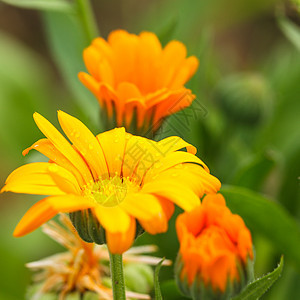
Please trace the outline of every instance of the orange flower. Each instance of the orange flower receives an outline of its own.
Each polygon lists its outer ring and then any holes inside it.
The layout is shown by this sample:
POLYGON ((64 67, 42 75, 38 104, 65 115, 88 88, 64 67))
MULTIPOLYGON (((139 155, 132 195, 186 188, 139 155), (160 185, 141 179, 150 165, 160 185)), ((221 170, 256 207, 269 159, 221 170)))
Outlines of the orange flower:
POLYGON ((171 41, 163 49, 156 35, 150 32, 143 32, 138 35, 130 34, 122 29, 111 32, 106 42, 103 38, 96 38, 89 47, 85 49, 83 55, 86 67, 90 75, 82 72, 78 75, 82 82, 97 98, 102 108, 106 110, 110 120, 116 113, 116 123, 112 126, 124 126, 129 129, 135 110, 137 114, 137 122, 134 126, 141 132, 150 128, 154 131, 158 129, 163 118, 180 110, 190 105, 195 97, 184 85, 193 75, 198 67, 198 59, 194 56, 187 57, 186 47, 180 41, 171 41))
POLYGON ((126 133, 124 128, 119 128, 99 134, 95 137, 84 124, 77 119, 59 110, 58 119, 64 132, 72 144, 48 121, 36 112, 34 118, 37 125, 47 138, 38 141, 22 153, 27 154, 31 149, 35 149, 49 158, 49 162, 30 163, 17 169, 10 174, 2 191, 44 195, 51 195, 36 203, 24 216, 16 228, 14 236, 22 236, 34 230, 60 212, 72 213, 72 220, 81 237, 86 241, 100 243, 106 242, 111 252, 120 254, 127 250, 133 242, 136 234, 136 220, 150 234, 165 232, 168 227, 168 221, 174 210, 174 203, 186 210, 191 210, 200 203, 199 197, 206 193, 215 193, 220 187, 220 181, 209 174, 209 170, 201 160, 195 156, 196 148, 177 137, 170 137, 158 142, 126 133), (187 148, 187 152, 177 150, 187 148))
POLYGON ((178 281, 185 282, 185 277, 190 287, 198 277, 204 282, 205 286, 211 285, 214 290, 220 290, 223 294, 229 281, 232 284, 245 281, 240 279, 245 274, 240 270, 245 268, 248 258, 253 259, 252 242, 250 233, 240 216, 232 214, 226 206, 225 200, 221 194, 214 194, 205 196, 201 205, 189 212, 183 213, 177 218, 176 225, 177 232, 180 243, 179 260, 182 263, 178 281))

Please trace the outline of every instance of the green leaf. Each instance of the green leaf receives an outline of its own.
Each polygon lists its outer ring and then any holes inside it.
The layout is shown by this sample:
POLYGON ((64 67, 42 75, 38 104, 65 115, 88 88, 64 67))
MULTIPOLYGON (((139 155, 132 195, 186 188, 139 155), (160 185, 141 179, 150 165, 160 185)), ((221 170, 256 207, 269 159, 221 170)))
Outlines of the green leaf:
POLYGON ((171 280, 169 280, 162 282, 161 286, 161 290, 165 300, 167 299, 178 300, 182 300, 183 297, 179 290, 175 280, 173 279, 171 280))
POLYGON ((233 300, 254 300, 258 299, 275 283, 282 273, 284 262, 283 256, 281 256, 281 259, 279 264, 276 269, 272 272, 256 280, 250 284, 245 288, 241 294, 236 297, 233 298, 233 300))
POLYGON ((282 16, 281 15, 278 19, 278 24, 280 28, 284 34, 294 45, 299 51, 300 49, 300 28, 295 24, 290 21, 286 18, 282 16))
POLYGON ((221 189, 221 193, 224 195, 227 204, 231 211, 240 215, 244 220, 251 231, 259 233, 269 240, 278 251, 282 252, 290 259, 292 259, 300 271, 300 230, 299 225, 283 207, 277 203, 259 194, 245 188, 230 186, 225 186, 221 189))
POLYGON ((99 111, 99 105, 96 99, 89 90, 85 88, 78 78, 78 72, 85 71, 82 55, 84 48, 88 46, 89 42, 88 38, 86 37, 80 21, 75 15, 66 15, 61 13, 51 12, 44 12, 44 21, 50 47, 55 61, 62 74, 64 80, 73 94, 73 98, 87 117, 80 119, 90 128, 96 123, 97 123, 99 111))
POLYGON ((23 8, 32 9, 47 10, 65 12, 72 12, 73 10, 73 5, 70 1, 64 0, 1 0, 2 2, 15 6, 23 8))
POLYGON ((266 178, 275 165, 277 160, 275 153, 271 151, 266 151, 258 154, 253 157, 238 170, 233 181, 235 185, 246 187, 255 190, 259 190, 264 182, 266 178))
POLYGON ((157 265, 155 269, 154 276, 154 286, 155 296, 155 300, 163 300, 160 288, 159 279, 159 275, 160 269, 165 258, 163 258, 157 265))

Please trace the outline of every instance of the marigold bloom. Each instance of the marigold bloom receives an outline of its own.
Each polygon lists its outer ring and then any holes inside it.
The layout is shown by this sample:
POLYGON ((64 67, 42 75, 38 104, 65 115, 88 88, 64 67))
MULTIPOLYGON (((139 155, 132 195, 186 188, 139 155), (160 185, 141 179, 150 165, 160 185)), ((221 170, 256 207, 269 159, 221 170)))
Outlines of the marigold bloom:
POLYGON ((236 292, 244 286, 240 286, 249 280, 246 268, 249 259, 253 260, 253 255, 251 235, 240 216, 233 214, 226 206, 225 200, 221 194, 214 194, 205 196, 201 205, 189 212, 186 212, 178 216, 176 223, 177 234, 180 242, 180 246, 177 269, 179 286, 183 283, 188 283, 182 290, 189 290, 192 286, 194 282, 204 282, 204 286, 208 287, 211 286, 213 291, 224 293, 229 283, 233 287, 232 292, 236 292))
POLYGON ((47 138, 38 141, 23 152, 24 156, 32 149, 39 151, 50 159, 49 163, 44 162, 32 163, 20 167, 10 174, 2 191, 44 195, 51 195, 33 205, 21 220, 14 232, 14 236, 22 236, 34 230, 60 212, 78 212, 83 217, 79 225, 77 220, 74 224, 80 236, 89 242, 102 243, 98 239, 105 228, 105 237, 108 247, 112 253, 122 253, 130 247, 134 240, 136 233, 136 220, 150 234, 165 232, 168 227, 168 221, 174 210, 174 203, 188 211, 199 205, 199 198, 205 193, 215 193, 220 187, 220 181, 209 174, 209 170, 201 160, 195 156, 196 148, 177 137, 170 137, 158 142, 126 133, 124 128, 119 128, 99 134, 95 137, 84 124, 77 119, 59 110, 58 119, 64 132, 72 144, 48 121, 37 113, 33 114, 37 125, 47 138), (186 148, 187 152, 177 150, 186 148))
POLYGON ((115 113, 116 121, 112 128, 119 126, 125 126, 129 130, 135 111, 137 114, 134 126, 140 133, 149 129, 157 130, 163 118, 180 110, 190 105, 195 98, 191 91, 185 88, 184 84, 191 78, 198 68, 198 59, 194 56, 187 57, 186 47, 180 41, 171 41, 163 49, 156 35, 150 32, 143 32, 138 35, 130 34, 123 30, 117 30, 110 33, 107 41, 100 37, 93 40, 92 44, 85 49, 83 55, 86 67, 90 74, 79 73, 80 80, 97 98, 102 108, 105 109, 111 120, 115 113))
MULTIPOLYGON (((33 287, 38 286, 38 290, 35 292, 34 299, 39 299, 43 294, 54 293, 59 296, 59 299, 65 299, 69 293, 77 292, 83 294, 90 291, 98 295, 95 299, 113 299, 112 290, 105 285, 105 280, 111 275, 107 263, 109 260, 109 254, 106 247, 84 242, 78 235, 67 215, 61 214, 59 219, 61 224, 51 221, 43 226, 43 231, 54 240, 66 248, 66 252, 60 253, 35 262, 28 263, 26 266, 31 269, 40 272, 35 274, 33 287)), ((129 252, 124 252, 124 260, 125 266, 133 266, 137 264, 145 266, 145 264, 156 265, 161 258, 139 255, 142 253, 152 252, 158 250, 153 246, 149 245, 145 246, 132 248, 129 252)), ((126 290, 126 296, 131 299, 150 299, 149 295, 126 290)), ((170 265, 170 261, 166 260, 163 264, 170 265)))

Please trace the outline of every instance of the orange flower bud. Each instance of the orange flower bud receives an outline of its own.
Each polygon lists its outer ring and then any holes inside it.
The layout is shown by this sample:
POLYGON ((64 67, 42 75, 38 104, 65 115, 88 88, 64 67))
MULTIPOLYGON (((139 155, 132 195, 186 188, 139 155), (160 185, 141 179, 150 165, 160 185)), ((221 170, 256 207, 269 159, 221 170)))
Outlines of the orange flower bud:
POLYGON ((252 279, 252 270, 253 255, 251 234, 245 225, 241 217, 232 213, 226 206, 225 200, 221 194, 212 194, 206 196, 203 200, 202 205, 197 207, 191 211, 183 213, 177 218, 176 225, 177 234, 180 242, 180 248, 176 265, 176 274, 179 287, 183 293, 196 299, 227 299, 241 291, 244 286, 252 279))

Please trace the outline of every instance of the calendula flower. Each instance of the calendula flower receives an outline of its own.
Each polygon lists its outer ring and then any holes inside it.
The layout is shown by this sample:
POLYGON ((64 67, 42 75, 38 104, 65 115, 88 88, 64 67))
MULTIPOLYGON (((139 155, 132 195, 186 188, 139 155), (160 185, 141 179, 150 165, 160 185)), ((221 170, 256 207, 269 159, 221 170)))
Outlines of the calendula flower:
MULTIPOLYGON (((59 218, 61 224, 51 221, 47 224, 43 225, 43 231, 52 238, 67 249, 67 252, 57 254, 35 262, 28 263, 26 266, 31 269, 39 272, 35 274, 33 284, 30 290, 37 288, 32 299, 43 299, 43 295, 51 294, 56 295, 59 300, 65 299, 71 293, 77 293, 79 298, 91 291, 95 297, 90 299, 113 299, 112 289, 106 285, 106 280, 110 275, 108 264, 109 260, 109 255, 106 247, 84 242, 79 236, 68 217, 62 213, 59 218)), ((142 253, 153 252, 157 248, 149 244, 149 246, 137 247, 131 249, 131 251, 124 253, 124 261, 125 267, 130 266, 134 267, 137 263, 144 265, 155 265, 160 259, 155 257, 140 255, 142 253)), ((150 299, 149 295, 127 290, 126 295, 128 299, 150 299)), ((167 260, 163 265, 170 265, 171 261, 167 260)))
POLYGON ((251 270, 253 255, 251 235, 240 216, 233 214, 226 206, 225 200, 221 194, 216 194, 212 195, 208 195, 204 198, 201 207, 200 205, 191 211, 179 215, 176 221, 176 227, 177 233, 180 243, 180 248, 177 263, 176 272, 178 285, 186 295, 205 295, 204 299, 227 299, 240 291, 251 278, 252 274, 251 270))
POLYGON ((187 57, 186 47, 180 41, 171 41, 163 49, 156 35, 150 32, 143 32, 138 35, 131 34, 123 30, 116 30, 109 34, 107 41, 100 37, 93 40, 92 44, 84 50, 83 57, 89 74, 81 72, 79 76, 82 83, 94 94, 112 122, 112 128, 119 126, 125 126, 127 131, 131 130, 135 133, 142 133, 155 132, 159 127, 163 118, 176 112, 190 105, 195 98, 191 91, 185 88, 184 84, 191 78, 198 68, 198 59, 194 56, 187 57))
POLYGON ((58 119, 64 132, 72 144, 48 121, 37 113, 33 114, 37 125, 47 138, 38 141, 30 147, 24 150, 23 154, 27 154, 30 149, 35 149, 49 158, 49 162, 32 163, 22 166, 11 173, 7 179, 2 191, 44 195, 50 195, 32 206, 20 221, 14 232, 15 237, 22 236, 34 230, 60 212, 66 212, 71 213, 71 219, 81 237, 88 242, 94 241, 100 244, 106 242, 111 253, 120 254, 127 250, 132 244, 135 238, 137 230, 141 226, 151 234, 165 232, 168 227, 168 221, 174 210, 174 203, 188 211, 199 205, 199 198, 205 193, 215 193, 220 187, 220 181, 209 174, 209 170, 201 160, 195 156, 196 148, 177 137, 170 137, 158 142, 126 133, 124 128, 119 128, 99 134, 95 137, 84 124, 77 119, 59 110, 58 119), (184 148, 188 151, 177 151, 184 148))

